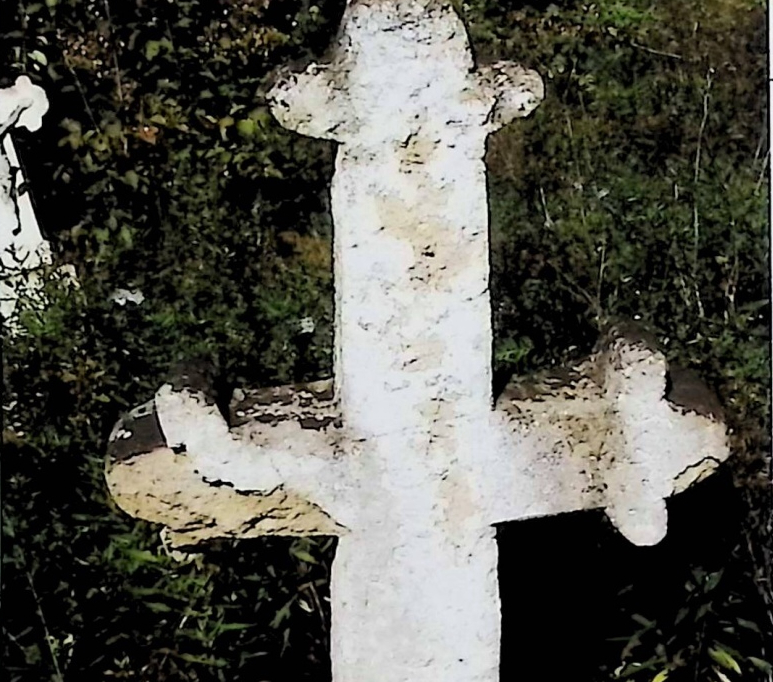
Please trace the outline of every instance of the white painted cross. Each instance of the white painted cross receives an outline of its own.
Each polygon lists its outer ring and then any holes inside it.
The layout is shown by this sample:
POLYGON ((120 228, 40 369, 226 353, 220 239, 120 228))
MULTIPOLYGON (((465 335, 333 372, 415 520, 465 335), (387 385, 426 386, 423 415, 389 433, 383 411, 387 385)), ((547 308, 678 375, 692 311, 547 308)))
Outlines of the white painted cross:
MULTIPOLYGON (((19 76, 12 87, 0 89, 0 312, 5 330, 12 334, 19 333, 20 327, 15 314, 19 298, 25 296, 40 304, 44 304, 40 292, 42 281, 39 276, 40 268, 53 262, 49 243, 42 236, 11 134, 15 128, 26 128, 31 131, 36 131, 42 126, 42 118, 49 106, 46 95, 42 88, 33 84, 27 76, 19 76)), ((75 273, 71 266, 63 266, 58 269, 71 283, 75 283, 75 273)))
POLYGON ((228 427, 200 378, 189 372, 125 418, 112 433, 108 483, 117 502, 130 514, 166 524, 178 545, 192 544, 210 537, 252 537, 269 534, 339 534, 331 584, 333 678, 337 682, 494 682, 499 679, 500 615, 494 523, 601 506, 622 532, 639 545, 658 542, 666 531, 665 498, 707 474, 728 455, 724 425, 695 404, 680 405, 666 399, 666 363, 661 353, 617 330, 588 360, 562 373, 510 386, 494 405, 492 395, 487 206, 484 155, 486 136, 515 118, 528 115, 544 97, 539 75, 509 62, 474 68, 465 28, 449 5, 433 0, 351 0, 332 62, 281 78, 269 94, 276 117, 289 129, 339 143, 332 188, 336 311, 334 381, 236 393, 228 427))
POLYGON ((2 269, 0 280, 0 313, 5 321, 11 320, 20 292, 33 290, 27 276, 30 270, 52 262, 48 243, 42 238, 32 206, 29 194, 25 189, 24 178, 10 132, 17 127, 24 127, 31 131, 37 131, 42 125, 42 117, 48 109, 48 101, 42 88, 32 84, 28 77, 20 75, 13 86, 0 90, 0 265, 2 269))

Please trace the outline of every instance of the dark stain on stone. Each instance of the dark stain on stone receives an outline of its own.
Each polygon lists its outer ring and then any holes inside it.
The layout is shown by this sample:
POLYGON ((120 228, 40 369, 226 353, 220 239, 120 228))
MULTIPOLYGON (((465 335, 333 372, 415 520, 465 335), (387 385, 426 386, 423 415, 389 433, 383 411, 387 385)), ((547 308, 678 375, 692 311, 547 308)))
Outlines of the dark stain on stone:
POLYGON ((210 480, 203 476, 202 480, 207 484, 213 487, 218 488, 223 487, 234 488, 234 484, 232 482, 226 481, 220 479, 210 480))
POLYGON ((258 414, 253 418, 260 423, 264 423, 274 425, 278 424, 281 421, 287 420, 288 416, 280 416, 275 414, 269 413, 262 414, 258 414))
POLYGON ((156 449, 168 446, 167 445, 154 407, 151 413, 136 417, 127 415, 120 420, 116 432, 121 430, 131 433, 131 437, 123 438, 116 438, 108 444, 107 453, 109 458, 114 462, 122 462, 137 456, 151 452, 156 449))
POLYGON ((314 416, 302 416, 299 421, 302 428, 309 429, 321 430, 335 421, 336 417, 332 415, 327 415, 322 417, 314 416))

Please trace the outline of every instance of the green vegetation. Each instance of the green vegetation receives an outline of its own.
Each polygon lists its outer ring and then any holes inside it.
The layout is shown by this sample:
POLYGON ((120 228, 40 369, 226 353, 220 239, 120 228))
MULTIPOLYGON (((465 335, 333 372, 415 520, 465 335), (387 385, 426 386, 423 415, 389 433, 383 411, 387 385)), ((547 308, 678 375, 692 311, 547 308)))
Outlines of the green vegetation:
MULTIPOLYGON (((337 27, 344 2, 296 0, 44 0, 19 0, 15 10, 3 7, 2 86, 24 71, 45 88, 53 104, 41 132, 17 138, 39 214, 60 260, 74 264, 82 287, 74 293, 49 282, 50 308, 23 311, 26 336, 3 342, 3 667, 10 680, 323 680, 328 675, 324 597, 333 542, 265 540, 215 547, 184 564, 170 558, 155 527, 128 518, 111 504, 102 476, 106 439, 120 412, 150 398, 175 360, 199 356, 215 362, 228 383, 262 385, 323 377, 331 372, 332 294, 328 197, 334 147, 285 132, 269 115, 263 97, 271 71, 282 63, 322 55, 337 27), (109 299, 117 288, 140 289, 146 301, 119 307, 109 299), (305 316, 316 323, 311 335, 299 326, 305 316)), ((758 0, 615 0, 528 4, 473 0, 459 4, 479 60, 513 59, 538 69, 546 77, 547 99, 534 116, 492 137, 488 154, 492 228, 497 370, 508 375, 563 361, 589 350, 603 324, 618 317, 636 317, 657 334, 671 360, 699 370, 721 397, 733 432, 732 474, 745 518, 724 570, 695 565, 667 620, 628 610, 630 630, 607 650, 598 680, 770 680, 773 657, 769 486, 765 458, 770 446, 769 266, 767 220, 769 143, 766 130, 764 5, 758 0)))

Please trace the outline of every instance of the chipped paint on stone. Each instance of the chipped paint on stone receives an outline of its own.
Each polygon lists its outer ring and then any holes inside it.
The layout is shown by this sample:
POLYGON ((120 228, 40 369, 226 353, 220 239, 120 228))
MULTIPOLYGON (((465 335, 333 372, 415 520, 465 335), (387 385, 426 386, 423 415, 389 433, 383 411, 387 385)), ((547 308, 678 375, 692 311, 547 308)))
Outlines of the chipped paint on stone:
MULTIPOLYGON (((534 109, 544 95, 538 74, 507 62, 475 69, 465 29, 449 4, 434 0, 352 0, 347 6, 338 45, 329 63, 281 75, 269 95, 273 113, 283 125, 300 133, 338 142, 332 188, 336 325, 334 382, 236 392, 226 421, 205 386, 192 381, 164 385, 155 396, 153 412, 138 419, 156 419, 164 444, 148 435, 140 456, 126 439, 114 438, 111 447, 130 456, 115 457, 107 475, 114 495, 129 513, 161 521, 186 539, 277 533, 341 535, 331 577, 331 658, 335 682, 496 682, 499 678, 500 619, 494 522, 601 506, 633 542, 651 544, 665 532, 665 497, 680 490, 728 456, 722 423, 667 400, 664 356, 618 332, 590 359, 539 384, 512 386, 492 408, 488 233, 484 154, 487 134, 534 109)), ((137 424, 120 427, 138 434, 137 424)))

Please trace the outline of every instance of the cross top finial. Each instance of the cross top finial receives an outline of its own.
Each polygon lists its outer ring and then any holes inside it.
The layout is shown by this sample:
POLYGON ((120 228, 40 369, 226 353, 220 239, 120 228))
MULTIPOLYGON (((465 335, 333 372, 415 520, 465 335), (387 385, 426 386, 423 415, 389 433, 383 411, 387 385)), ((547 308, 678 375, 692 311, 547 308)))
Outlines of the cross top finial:
POLYGON ((284 126, 310 136, 366 147, 371 147, 417 135, 452 141, 467 135, 481 144, 486 135, 514 118, 528 115, 544 97, 543 83, 538 74, 514 64, 501 63, 475 70, 466 29, 450 4, 432 0, 354 0, 347 7, 337 45, 330 64, 310 66, 303 74, 283 74, 269 94, 274 113, 284 126))
POLYGON ((349 50, 348 54, 352 59, 380 55, 384 47, 390 50, 390 62, 408 51, 412 57, 422 54, 429 47, 443 46, 448 60, 457 60, 471 70, 473 66, 466 29, 450 4, 433 0, 355 0, 348 4, 343 20, 339 40, 349 50))

